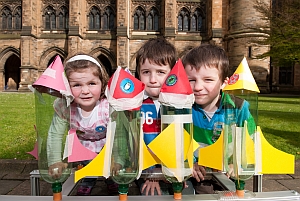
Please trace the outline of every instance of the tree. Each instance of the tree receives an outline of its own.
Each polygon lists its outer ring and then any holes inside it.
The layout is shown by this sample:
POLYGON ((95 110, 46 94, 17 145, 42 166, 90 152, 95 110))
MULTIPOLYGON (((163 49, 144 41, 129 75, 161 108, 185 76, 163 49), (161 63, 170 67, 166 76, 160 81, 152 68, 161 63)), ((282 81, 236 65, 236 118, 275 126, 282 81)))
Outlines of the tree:
POLYGON ((255 27, 250 27, 259 33, 263 33, 264 37, 257 38, 252 41, 260 45, 269 45, 270 47, 269 51, 262 54, 258 55, 258 58, 272 57, 272 63, 276 63, 280 66, 289 63, 299 63, 300 57, 300 8, 300 0, 272 0, 271 5, 260 0, 256 0, 255 4, 255 8, 261 15, 261 19, 264 23, 255 27))

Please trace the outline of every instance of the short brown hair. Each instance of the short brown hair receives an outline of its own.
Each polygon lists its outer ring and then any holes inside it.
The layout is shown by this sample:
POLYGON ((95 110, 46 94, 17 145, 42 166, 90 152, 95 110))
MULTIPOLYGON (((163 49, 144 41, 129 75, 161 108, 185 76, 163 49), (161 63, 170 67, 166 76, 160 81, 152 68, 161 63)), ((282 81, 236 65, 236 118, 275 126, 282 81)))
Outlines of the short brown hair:
POLYGON ((229 62, 228 58, 224 49, 216 45, 208 44, 201 44, 201 45, 192 49, 184 56, 183 55, 182 61, 184 66, 189 65, 197 70, 204 66, 212 68, 213 67, 217 68, 219 70, 219 74, 220 78, 224 81, 228 76, 229 70, 229 62))
POLYGON ((139 73, 141 63, 142 64, 148 59, 150 63, 154 63, 158 65, 169 65, 172 69, 175 64, 177 59, 177 55, 175 47, 169 42, 166 39, 162 38, 154 38, 150 39, 142 45, 142 46, 138 51, 136 55, 136 75, 140 74, 139 73))
POLYGON ((67 78, 69 79, 70 74, 73 72, 80 72, 86 69, 90 69, 93 73, 93 75, 99 77, 100 80, 102 85, 101 88, 101 92, 100 99, 104 98, 105 96, 105 94, 104 93, 109 79, 109 75, 108 75, 104 66, 97 61, 100 65, 102 67, 100 67, 96 64, 95 63, 88 60, 77 60, 69 62, 67 61, 71 58, 77 55, 85 55, 89 56, 93 58, 92 56, 85 54, 81 53, 77 53, 77 54, 71 56, 66 59, 64 63, 64 67, 67 78))

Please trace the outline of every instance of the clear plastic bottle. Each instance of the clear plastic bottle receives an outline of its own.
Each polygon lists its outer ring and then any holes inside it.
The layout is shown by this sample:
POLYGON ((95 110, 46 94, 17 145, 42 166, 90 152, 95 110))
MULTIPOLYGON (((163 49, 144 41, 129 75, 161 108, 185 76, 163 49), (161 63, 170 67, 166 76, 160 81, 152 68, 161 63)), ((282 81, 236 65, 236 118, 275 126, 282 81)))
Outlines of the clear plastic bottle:
POLYGON ((116 111, 110 106, 111 119, 112 123, 116 125, 111 158, 111 172, 112 178, 119 186, 119 200, 127 200, 128 187, 130 183, 134 181, 138 176, 140 172, 139 163, 140 137, 141 131, 140 118, 141 120, 140 110, 136 110, 116 111))
POLYGON ((173 167, 168 167, 166 164, 162 163, 162 171, 165 177, 168 181, 172 183, 174 194, 174 199, 181 199, 181 194, 183 187, 183 182, 190 178, 192 176, 193 166, 193 161, 191 161, 192 156, 188 156, 194 153, 189 151, 193 137, 192 120, 192 111, 188 108, 184 108, 178 109, 174 107, 170 106, 161 105, 161 129, 162 131, 172 124, 174 124, 175 128, 175 133, 169 133, 174 136, 175 140, 175 150, 169 150, 176 152, 176 165, 173 167), (186 131, 187 133, 183 132, 186 131))
MULTIPOLYGON (((72 167, 67 161, 67 159, 61 161, 63 165, 64 163, 64 168, 62 172, 54 177, 49 174, 49 171, 56 172, 59 170, 55 167, 51 170, 49 170, 49 165, 48 156, 51 151, 47 148, 48 140, 48 133, 52 120, 54 113, 53 103, 57 99, 61 99, 60 101, 66 104, 66 100, 59 95, 59 92, 44 87, 36 88, 40 91, 34 91, 35 97, 36 123, 37 134, 38 150, 38 166, 39 172, 42 178, 47 182, 52 184, 53 196, 53 200, 58 201, 62 199, 61 190, 62 192, 62 184, 70 175, 72 167), (38 92, 41 91, 42 93, 38 92)), ((61 158, 63 157, 64 147, 64 141, 60 147, 61 154, 61 158)), ((62 139, 66 138, 67 133, 66 131, 63 137, 62 135, 62 139)), ((59 151, 58 149, 54 151, 59 151)))
POLYGON ((254 175, 255 171, 255 136, 257 125, 257 115, 258 97, 257 93, 246 90, 233 90, 229 91, 226 91, 224 95, 229 95, 231 101, 224 104, 225 110, 224 138, 224 163, 226 171, 228 172, 231 178, 235 180, 237 190, 244 190, 245 180, 249 179, 254 175))

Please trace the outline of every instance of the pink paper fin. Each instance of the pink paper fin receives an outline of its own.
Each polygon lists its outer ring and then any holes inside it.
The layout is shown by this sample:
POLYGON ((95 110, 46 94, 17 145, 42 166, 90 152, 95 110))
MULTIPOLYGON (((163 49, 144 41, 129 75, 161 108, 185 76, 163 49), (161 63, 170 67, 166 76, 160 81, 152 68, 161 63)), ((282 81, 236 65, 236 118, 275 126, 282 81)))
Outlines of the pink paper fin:
POLYGON ((26 153, 30 154, 36 158, 37 161, 38 159, 38 143, 37 140, 34 146, 34 149, 31 151, 26 153))
POLYGON ((78 138, 76 134, 76 130, 75 129, 71 129, 69 132, 69 135, 74 135, 74 136, 73 144, 69 144, 69 146, 73 146, 71 148, 72 152, 68 157, 68 162, 75 162, 79 161, 90 160, 94 159, 97 155, 95 152, 91 151, 82 145, 78 138))
MULTIPOLYGON (((37 161, 38 159, 38 142, 36 141, 35 145, 33 150, 29 152, 25 152, 29 154, 30 154, 36 158, 37 161)), ((38 137, 38 134, 37 129, 35 124, 34 127, 36 133, 36 137, 38 137)))

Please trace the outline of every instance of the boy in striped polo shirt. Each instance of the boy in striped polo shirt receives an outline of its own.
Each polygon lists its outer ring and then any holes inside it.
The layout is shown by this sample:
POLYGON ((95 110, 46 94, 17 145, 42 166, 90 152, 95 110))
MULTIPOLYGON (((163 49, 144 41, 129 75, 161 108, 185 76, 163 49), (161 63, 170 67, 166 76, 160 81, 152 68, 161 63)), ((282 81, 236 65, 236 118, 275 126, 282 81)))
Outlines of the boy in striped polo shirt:
MULTIPOLYGON (((176 50, 174 46, 166 40, 161 38, 155 39, 150 39, 138 50, 136 58, 136 77, 142 81, 145 85, 145 95, 141 111, 142 114, 144 139, 146 146, 161 132, 160 107, 160 103, 158 102, 158 98, 161 88, 171 69, 175 64, 177 59, 176 50)), ((141 190, 141 194, 146 195, 155 195, 170 194, 172 190, 171 184, 165 181, 161 180, 157 181, 146 179, 140 178, 137 183, 141 190)), ((147 169, 155 168, 151 167, 147 169)))

